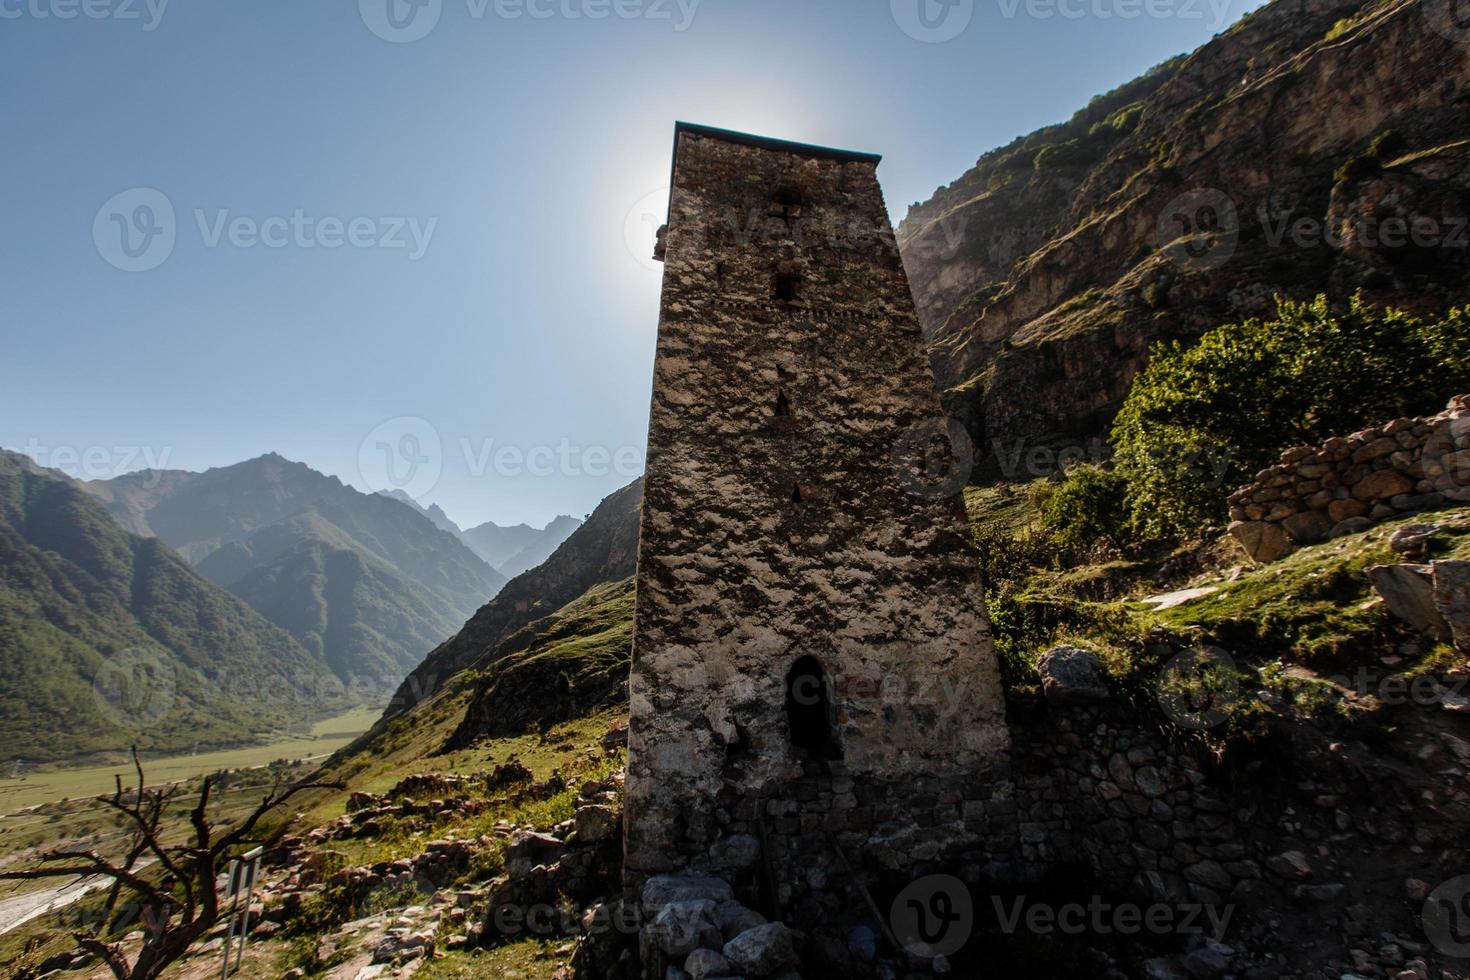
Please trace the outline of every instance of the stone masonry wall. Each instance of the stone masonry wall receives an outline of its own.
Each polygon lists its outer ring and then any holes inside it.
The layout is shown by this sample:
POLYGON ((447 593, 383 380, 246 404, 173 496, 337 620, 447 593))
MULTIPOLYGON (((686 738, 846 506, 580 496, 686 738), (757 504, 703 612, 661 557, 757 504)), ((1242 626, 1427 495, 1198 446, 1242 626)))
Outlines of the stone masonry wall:
POLYGON ((793 863, 800 854, 816 855, 828 833, 850 836, 852 862, 912 862, 922 854, 975 845, 982 791, 945 788, 970 774, 1003 768, 1007 742, 1001 690, 963 505, 954 488, 932 489, 906 467, 910 450, 944 434, 941 409, 871 157, 679 127, 655 370, 638 568, 630 715, 625 873, 632 890, 647 876, 725 863, 732 838, 762 840, 757 813, 765 813, 763 860, 795 909, 814 869, 836 882, 842 866, 829 847, 815 869, 793 863), (817 759, 796 745, 788 718, 788 672, 806 656, 821 663, 833 755, 817 759))
POLYGON ((1013 765, 1023 861, 1041 866, 1077 862, 1087 865, 1113 888, 1130 888, 1156 901, 1218 904, 1240 884, 1261 879, 1261 866, 1248 859, 1231 806, 1207 777, 1205 762, 1140 724, 1136 715, 1120 705, 1013 710, 1013 765))
POLYGON ((1314 543, 1366 528, 1372 523, 1405 513, 1435 508, 1452 501, 1470 501, 1470 394, 1452 399, 1444 413, 1428 418, 1403 418, 1344 437, 1333 438, 1319 447, 1296 447, 1283 452, 1280 463, 1258 473, 1254 482, 1230 496, 1231 531, 1254 560, 1270 562, 1290 552, 1294 546, 1314 543))

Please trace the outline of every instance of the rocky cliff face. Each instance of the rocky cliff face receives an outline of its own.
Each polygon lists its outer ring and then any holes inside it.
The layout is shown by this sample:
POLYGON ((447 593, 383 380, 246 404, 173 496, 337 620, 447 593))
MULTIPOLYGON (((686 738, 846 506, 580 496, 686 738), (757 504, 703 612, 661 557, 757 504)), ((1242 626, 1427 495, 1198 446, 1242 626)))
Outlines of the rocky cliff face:
POLYGON ((1154 341, 1192 336, 1221 323, 1270 312, 1275 293, 1298 298, 1324 292, 1340 300, 1361 288, 1372 301, 1427 311, 1464 301, 1469 243, 1470 145, 1464 116, 1470 96, 1470 47, 1429 7, 1413 0, 1276 0, 1196 51, 1096 100, 1066 124, 1045 129, 985 155, 969 173, 912 210, 897 232, 947 405, 985 446, 987 439, 1061 441, 1105 430, 1154 341))

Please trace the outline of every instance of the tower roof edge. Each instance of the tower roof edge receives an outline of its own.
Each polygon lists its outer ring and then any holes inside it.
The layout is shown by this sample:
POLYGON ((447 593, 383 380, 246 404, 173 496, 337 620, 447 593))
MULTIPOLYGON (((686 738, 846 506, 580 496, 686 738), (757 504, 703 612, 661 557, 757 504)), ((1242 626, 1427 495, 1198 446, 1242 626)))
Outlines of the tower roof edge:
POLYGON ((880 154, 855 151, 784 140, 753 134, 680 121, 675 124, 675 139, 676 145, 679 136, 686 133, 711 138, 792 154, 854 162, 879 163, 882 158, 880 154))

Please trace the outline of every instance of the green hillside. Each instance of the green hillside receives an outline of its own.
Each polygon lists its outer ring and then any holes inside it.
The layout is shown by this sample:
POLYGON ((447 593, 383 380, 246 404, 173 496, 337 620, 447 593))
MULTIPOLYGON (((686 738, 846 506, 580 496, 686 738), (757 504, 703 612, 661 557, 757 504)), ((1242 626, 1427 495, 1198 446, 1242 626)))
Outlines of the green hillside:
POLYGON ((132 743, 149 752, 240 743, 322 713, 330 676, 321 662, 238 599, 200 576, 163 543, 126 532, 76 484, 0 453, 0 688, 8 692, 0 708, 0 732, 7 759, 37 762, 69 759, 87 753, 122 750, 132 743))

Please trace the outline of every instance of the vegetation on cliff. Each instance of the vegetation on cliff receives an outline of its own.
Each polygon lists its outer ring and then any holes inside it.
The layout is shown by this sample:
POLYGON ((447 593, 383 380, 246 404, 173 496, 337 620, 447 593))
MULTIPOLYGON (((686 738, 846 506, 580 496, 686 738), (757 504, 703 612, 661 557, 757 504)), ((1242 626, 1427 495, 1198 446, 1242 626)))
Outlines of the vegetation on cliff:
MULTIPOLYGON (((1394 418, 1434 414, 1452 396, 1470 390, 1470 310, 1460 309, 1435 318, 1380 308, 1354 296, 1346 309, 1334 310, 1324 295, 1310 302, 1281 301, 1273 318, 1255 318, 1214 328, 1193 345, 1174 342, 1159 346, 1132 386, 1111 430, 1121 479, 1126 480, 1129 522, 1145 536, 1188 535, 1223 518, 1226 496, 1292 445, 1310 445, 1394 418)), ((1065 490, 1062 499, 1070 500, 1076 490, 1065 490)))

